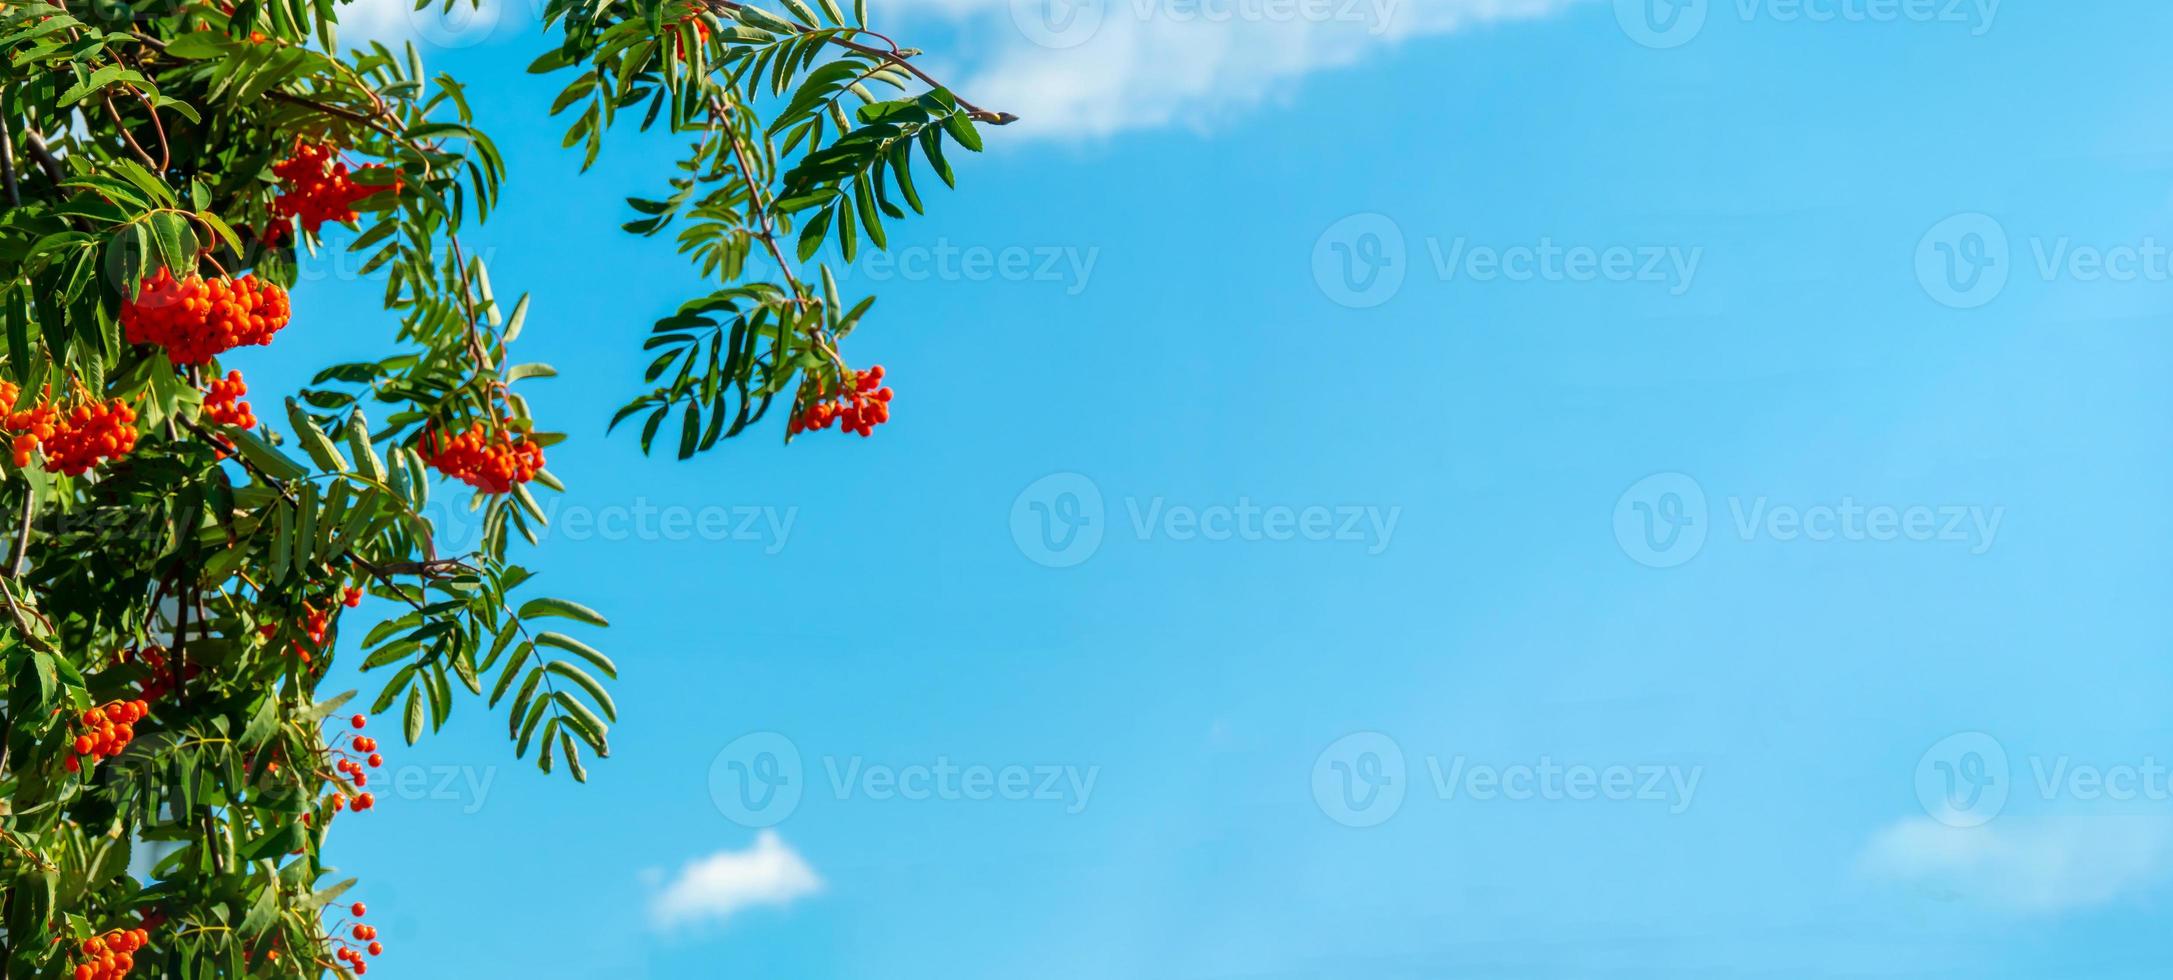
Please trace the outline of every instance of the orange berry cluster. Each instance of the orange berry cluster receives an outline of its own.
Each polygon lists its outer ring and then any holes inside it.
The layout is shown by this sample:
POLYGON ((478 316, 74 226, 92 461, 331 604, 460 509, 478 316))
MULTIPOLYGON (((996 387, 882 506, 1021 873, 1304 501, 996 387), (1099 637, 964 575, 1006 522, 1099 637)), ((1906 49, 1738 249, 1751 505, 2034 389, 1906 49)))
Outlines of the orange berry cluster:
POLYGON ((82 958, 74 968, 72 976, 77 980, 118 980, 127 976, 134 965, 134 953, 147 944, 150 935, 144 928, 114 930, 82 941, 78 949, 82 958))
POLYGON ((884 368, 878 364, 865 371, 848 372, 849 390, 833 398, 818 388, 815 399, 790 423, 790 431, 795 434, 805 431, 827 429, 834 423, 840 423, 842 431, 853 432, 865 437, 870 435, 874 427, 888 421, 893 391, 882 383, 884 368))
MULTIPOLYGON (((711 29, 698 11, 690 13, 676 23, 692 23, 697 39, 697 43, 706 44, 711 38, 711 29)), ((684 44, 680 37, 674 31, 673 44, 675 57, 684 58, 684 44)))
POLYGON ((171 362, 177 365, 203 365, 222 352, 244 345, 268 345, 274 335, 288 324, 291 314, 287 293, 276 284, 261 283, 251 274, 234 281, 223 277, 207 281, 195 274, 179 282, 164 268, 143 284, 139 296, 122 304, 121 320, 128 343, 163 346, 171 362))
POLYGON ((122 457, 134 449, 138 436, 134 423, 137 414, 122 401, 83 403, 64 413, 57 402, 43 396, 27 410, 11 409, 21 394, 19 386, 0 380, 0 429, 11 434, 10 445, 14 462, 19 467, 28 467, 35 451, 43 446, 50 469, 71 476, 81 476, 104 459, 122 457))
MULTIPOLYGON (((280 219, 299 218, 304 228, 314 235, 326 221, 351 222, 357 218, 354 203, 381 191, 381 187, 356 183, 347 164, 339 160, 332 147, 298 141, 293 156, 273 166, 272 170, 286 185, 273 202, 272 213, 280 219)), ((380 166, 372 164, 362 169, 376 169, 380 166)))
POLYGON ((528 482, 546 465, 542 447, 501 427, 488 431, 477 421, 466 432, 449 438, 434 430, 426 431, 418 447, 424 462, 450 477, 458 479, 487 493, 507 493, 514 485, 528 482))
MULTIPOLYGON (((373 958, 383 953, 383 944, 377 940, 377 931, 373 926, 357 923, 350 928, 348 934, 357 943, 366 943, 366 946, 353 946, 345 939, 333 937, 339 946, 335 953, 336 958, 348 964, 357 976, 368 973, 364 953, 373 958)), ((350 906, 349 911, 353 918, 359 919, 365 916, 367 909, 363 903, 357 902, 350 906)))
MULTIPOLYGON (((292 645, 292 651, 303 664, 312 662, 312 651, 323 648, 333 616, 330 607, 320 608, 313 602, 303 602, 305 618, 299 625, 308 642, 307 647, 299 640, 292 645)), ((350 609, 359 605, 363 594, 360 588, 346 588, 341 595, 341 603, 350 609)), ((278 627, 274 624, 266 624, 259 627, 259 634, 268 639, 277 633, 278 627)))
POLYGON ((43 440, 52 437, 56 432, 59 419, 59 412, 47 398, 41 398, 29 409, 17 410, 13 408, 21 394, 20 387, 12 382, 0 381, 0 400, 5 402, 5 417, 0 423, 12 436, 11 447, 16 467, 27 467, 43 440))
POLYGON ((379 768, 383 762, 382 755, 376 752, 376 743, 372 738, 357 736, 352 743, 356 751, 368 753, 364 763, 359 763, 343 756, 335 762, 335 768, 344 775, 358 788, 367 786, 367 774, 365 770, 365 762, 368 768, 379 768))
MULTIPOLYGON (((152 676, 144 682, 138 697, 145 701, 156 701, 175 689, 176 682, 171 672, 166 670, 167 660, 161 647, 152 646, 131 653, 123 652, 123 661, 134 659, 143 663, 152 676)), ((201 673, 201 665, 192 663, 187 665, 183 674, 185 679, 192 679, 201 673)))
POLYGON ((240 371, 229 371, 225 379, 213 381, 209 384, 203 404, 203 415, 217 424, 235 426, 245 429, 254 429, 258 422, 249 403, 240 399, 248 392, 240 371))
MULTIPOLYGON (((371 809, 375 804, 374 795, 365 791, 360 793, 350 802, 344 794, 335 792, 327 799, 335 813, 343 808, 359 812, 371 809)), ((352 743, 358 750, 371 753, 368 765, 375 767, 382 764, 382 758, 376 752, 377 742, 365 736, 356 736, 352 743)), ((366 784, 366 777, 361 772, 361 767, 343 759, 336 767, 344 774, 349 774, 358 788, 366 784)), ((357 730, 363 729, 368 721, 363 714, 355 714, 350 720, 351 726, 357 730)))
POLYGON ((64 765, 71 772, 79 772, 82 765, 79 757, 87 757, 93 761, 118 756, 134 737, 133 724, 148 715, 149 707, 147 700, 130 701, 115 701, 88 710, 80 717, 81 733, 76 736, 71 746, 74 754, 66 758, 64 765))
POLYGON ((45 440, 43 445, 49 467, 71 477, 82 476, 106 459, 123 457, 132 451, 138 439, 135 410, 118 400, 103 403, 79 404, 63 417, 51 437, 45 440))

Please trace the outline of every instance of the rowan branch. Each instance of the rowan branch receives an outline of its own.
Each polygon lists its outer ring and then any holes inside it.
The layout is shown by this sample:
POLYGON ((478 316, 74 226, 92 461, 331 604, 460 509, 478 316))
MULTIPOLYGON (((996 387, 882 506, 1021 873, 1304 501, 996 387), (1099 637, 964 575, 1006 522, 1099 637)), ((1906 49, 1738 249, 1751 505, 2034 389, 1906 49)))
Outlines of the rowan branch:
POLYGON ((66 180, 65 174, 58 160, 52 154, 37 132, 33 128, 25 133, 24 149, 39 165, 50 181, 57 186, 66 180))

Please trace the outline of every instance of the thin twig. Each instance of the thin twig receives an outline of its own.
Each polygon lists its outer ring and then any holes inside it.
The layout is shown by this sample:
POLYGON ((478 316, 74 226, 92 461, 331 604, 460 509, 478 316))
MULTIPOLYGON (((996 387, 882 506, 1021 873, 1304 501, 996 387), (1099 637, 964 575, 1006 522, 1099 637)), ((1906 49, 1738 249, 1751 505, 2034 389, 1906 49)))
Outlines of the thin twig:
POLYGON ((27 563, 27 556, 35 508, 35 494, 26 493, 18 526, 18 532, 8 564, 6 573, 9 577, 20 578, 25 574, 27 563))
POLYGON ((0 178, 4 178, 6 196, 11 207, 19 207, 22 203, 17 179, 11 122, 0 116, 0 178))
POLYGON ((109 93, 103 96, 101 101, 108 116, 113 122, 126 144, 139 160, 156 172, 162 170, 159 164, 147 153, 130 132, 114 106, 109 93))
MULTIPOLYGON (((711 115, 729 143, 749 197, 749 212, 758 224, 756 234, 776 263, 791 289, 795 308, 804 308, 816 301, 805 295, 805 288, 796 277, 778 245, 771 214, 771 203, 765 200, 750 168, 749 159, 734 122, 728 116, 730 110, 712 98, 710 102, 711 115)), ((843 371, 845 362, 826 336, 822 326, 822 318, 818 316, 806 328, 812 343, 843 371)))

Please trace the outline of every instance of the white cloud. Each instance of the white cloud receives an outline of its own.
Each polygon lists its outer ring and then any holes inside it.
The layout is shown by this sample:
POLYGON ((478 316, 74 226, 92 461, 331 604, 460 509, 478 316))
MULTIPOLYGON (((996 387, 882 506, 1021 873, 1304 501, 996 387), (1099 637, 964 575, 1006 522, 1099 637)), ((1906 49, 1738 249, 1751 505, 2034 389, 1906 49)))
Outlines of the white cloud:
MULTIPOLYGON (((1589 0, 874 0, 872 18, 905 43, 922 43, 933 50, 921 59, 960 94, 981 105, 1021 115, 1002 143, 1024 138, 1093 138, 1133 129, 1206 124, 1285 94, 1307 74, 1347 66, 1408 38, 1448 33, 1479 24, 1541 17, 1589 0)), ((489 41, 533 36, 545 0, 473 0, 453 0, 447 13, 439 0, 416 12, 412 0, 345 0, 340 11, 343 47, 374 39, 396 47, 410 39, 424 50, 463 48, 489 41)))
POLYGON ((2104 904, 2158 883, 2173 869, 2173 823, 2159 818, 2108 816, 2103 817, 2003 818, 1980 827, 1956 828, 1925 817, 1897 821, 1874 834, 1859 857, 1858 868, 1870 876, 1928 886, 2018 912, 2047 914, 2104 904))
POLYGON ((338 9, 340 44, 343 49, 360 46, 375 39, 398 51, 404 42, 414 41, 421 50, 466 48, 498 37, 514 35, 531 26, 543 0, 453 0, 448 9, 443 0, 434 0, 423 10, 415 10, 413 0, 346 0, 338 9))
POLYGON ((744 851, 723 851, 691 861, 664 885, 651 904, 652 924, 664 928, 705 921, 722 922, 748 908, 766 905, 782 906, 820 891, 824 884, 811 867, 772 830, 762 830, 751 848, 744 851))
POLYGON ((1277 97, 1309 73, 1347 66, 1407 38, 1453 32, 1477 24, 1545 16, 1583 0, 905 0, 902 9, 908 20, 916 16, 949 20, 961 29, 952 54, 967 55, 965 70, 944 79, 977 104, 1020 114, 1011 136, 1099 137, 1130 129, 1202 124, 1277 97))

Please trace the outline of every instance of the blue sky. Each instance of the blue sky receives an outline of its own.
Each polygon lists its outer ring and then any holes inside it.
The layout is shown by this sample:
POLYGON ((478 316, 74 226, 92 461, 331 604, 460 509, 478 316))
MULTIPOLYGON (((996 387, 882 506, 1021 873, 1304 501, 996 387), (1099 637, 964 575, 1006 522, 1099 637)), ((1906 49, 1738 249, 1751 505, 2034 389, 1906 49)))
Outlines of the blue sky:
MULTIPOLYGON (((1050 33, 1040 5, 875 0, 876 21, 933 54, 972 99, 1023 114, 918 221, 894 228, 897 265, 862 261, 844 285, 882 297, 848 355, 888 368, 897 413, 873 439, 746 440, 689 463, 647 459, 602 425, 638 382, 646 324, 701 287, 663 243, 618 235, 624 195, 655 192, 672 146, 625 138, 585 175, 541 118, 556 87, 519 71, 542 43, 519 11, 454 34, 376 10, 372 30, 424 34, 426 58, 461 75, 512 164, 508 203, 481 236, 500 293, 533 293, 524 355, 562 369, 530 397, 572 440, 550 453, 565 512, 627 533, 561 529, 530 557, 544 589, 603 609, 622 674, 614 752, 582 787, 511 760, 502 718, 468 701, 440 736, 386 754, 414 774, 371 814, 343 819, 334 857, 363 879, 392 975, 570 977, 2150 976, 2164 972, 2159 933, 2173 877, 2173 671, 2165 667, 2168 280, 2173 278, 2173 132, 2157 105, 2173 11, 2160 5, 1728 0, 1646 12, 1641 2, 1405 0, 1353 22, 1316 7, 1090 4, 1083 33, 1050 33)), ((296 343, 237 359, 262 395, 293 387, 309 364, 377 352, 391 325, 372 309, 380 285, 329 274, 297 291, 296 343)))

